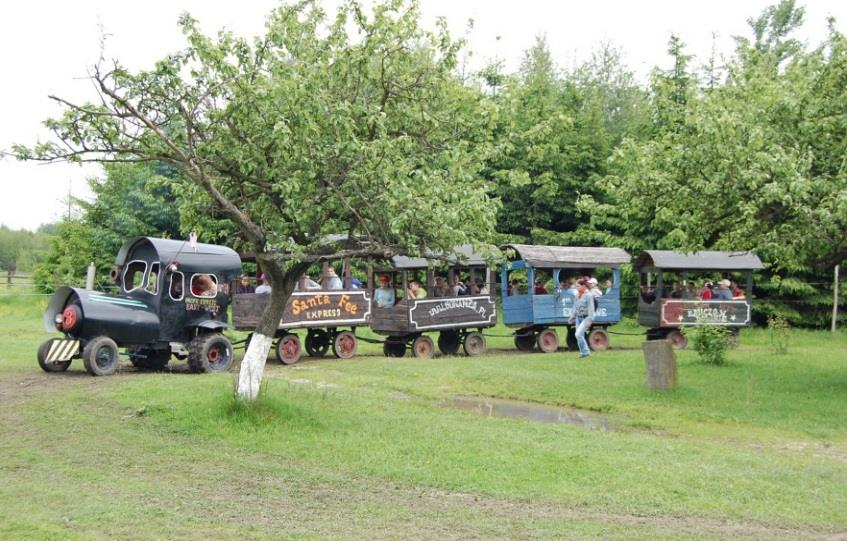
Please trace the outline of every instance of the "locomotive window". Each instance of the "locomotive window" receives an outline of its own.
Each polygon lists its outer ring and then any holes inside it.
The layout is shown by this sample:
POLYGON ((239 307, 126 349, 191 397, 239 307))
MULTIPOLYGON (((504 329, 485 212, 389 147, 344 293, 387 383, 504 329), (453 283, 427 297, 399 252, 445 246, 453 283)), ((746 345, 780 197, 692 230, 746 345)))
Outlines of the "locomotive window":
POLYGON ((172 273, 170 277, 170 281, 169 294, 172 300, 181 301, 184 296, 184 277, 183 273, 178 271, 172 273))
POLYGON ((217 294, 217 278, 211 274, 194 274, 191 279, 191 294, 196 297, 215 297, 217 294))
POLYGON ((151 267, 147 282, 146 290, 151 294, 156 295, 158 290, 158 286, 159 262, 151 264, 151 267))
POLYGON ((136 260, 129 263, 126 267, 123 277, 123 288, 125 292, 130 292, 143 286, 144 282, 144 277, 147 267, 147 262, 136 260))

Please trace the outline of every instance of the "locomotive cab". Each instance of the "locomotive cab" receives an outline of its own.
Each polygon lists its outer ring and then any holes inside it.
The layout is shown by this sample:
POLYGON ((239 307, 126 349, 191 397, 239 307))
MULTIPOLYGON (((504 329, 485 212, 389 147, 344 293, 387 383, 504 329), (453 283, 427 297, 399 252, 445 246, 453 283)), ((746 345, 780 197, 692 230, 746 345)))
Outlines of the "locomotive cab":
POLYGON ((207 244, 190 245, 183 241, 142 237, 128 240, 119 251, 111 275, 118 292, 107 293, 63 286, 53 295, 44 316, 46 330, 63 332, 64 338, 46 340, 38 350, 39 365, 47 372, 65 371, 74 358, 82 358, 88 371, 94 375, 108 375, 117 368, 118 348, 125 348, 132 363, 139 368, 160 369, 167 365, 172 354, 180 358, 188 358, 189 366, 195 372, 226 371, 232 362, 232 346, 220 332, 227 327, 229 284, 240 272, 240 260, 235 252, 226 247, 207 244))

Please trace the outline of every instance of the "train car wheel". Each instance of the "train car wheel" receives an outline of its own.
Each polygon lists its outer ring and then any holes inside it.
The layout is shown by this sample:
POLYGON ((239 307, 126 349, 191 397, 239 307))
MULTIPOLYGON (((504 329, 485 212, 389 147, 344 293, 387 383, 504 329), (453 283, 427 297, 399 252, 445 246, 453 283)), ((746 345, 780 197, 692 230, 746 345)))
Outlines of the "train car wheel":
POLYGON ((559 342, 558 335, 554 329, 544 329, 538 334, 537 343, 540 350, 545 353, 552 353, 558 350, 559 342))
POLYGON ((395 357, 399 358, 404 356, 406 352, 406 344, 402 341, 398 341, 386 340, 383 345, 383 352, 386 357, 395 357))
POLYGON ((355 356, 357 349, 357 340, 355 335, 349 331, 344 331, 336 335, 332 345, 333 352, 335 356, 341 359, 349 359, 355 356))
POLYGON ((477 356, 483 354, 486 349, 486 344, 485 337, 479 332, 471 332, 465 336, 463 347, 465 353, 469 356, 477 356))
POLYGON ((330 336, 328 332, 322 329, 311 329, 306 337, 305 344, 306 352, 313 357, 323 357, 327 352, 330 346, 330 336))
POLYGON ((296 363, 300 358, 302 354, 301 344, 299 338, 296 334, 284 334, 277 343, 276 352, 278 359, 282 364, 288 365, 296 363))
POLYGON ((427 336, 419 336, 412 342, 412 352, 414 357, 427 359, 432 357, 434 350, 434 345, 432 339, 427 336))
POLYGON ((193 339, 189 344, 188 364, 191 371, 198 373, 207 372, 226 372, 230 367, 234 358, 232 344, 224 335, 217 333, 201 335, 193 339))
POLYGON ((677 330, 672 330, 666 335, 666 339, 671 342, 673 349, 681 350, 687 348, 688 339, 681 331, 677 330))
POLYGON ((85 367, 88 372, 95 376, 112 375, 118 367, 119 357, 117 344, 111 338, 104 336, 99 336, 88 342, 83 351, 83 358, 85 367))
POLYGON ((438 339, 438 347, 441 352, 446 355, 455 355, 459 350, 461 346, 461 342, 459 334, 457 331, 440 331, 438 339))
POLYGON ((536 339, 532 332, 528 334, 517 334, 514 339, 515 347, 520 351, 529 352, 533 350, 535 346, 536 339))
POLYGON ((60 372, 65 372, 69 367, 72 361, 61 361, 47 362, 47 357, 53 342, 57 339, 49 339, 41 344, 38 349, 37 354, 38 363, 42 370, 49 373, 60 372))
POLYGON ((609 341, 609 336, 606 330, 601 328, 596 328, 591 331, 588 336, 588 343, 592 351, 604 351, 608 349, 610 340, 609 341))

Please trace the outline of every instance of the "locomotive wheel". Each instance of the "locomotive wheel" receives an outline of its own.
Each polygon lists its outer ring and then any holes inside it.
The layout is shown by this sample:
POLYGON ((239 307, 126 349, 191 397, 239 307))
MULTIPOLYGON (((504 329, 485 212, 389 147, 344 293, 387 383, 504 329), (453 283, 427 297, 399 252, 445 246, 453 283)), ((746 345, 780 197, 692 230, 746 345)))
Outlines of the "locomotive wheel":
POLYGON ((333 352, 335 356, 341 359, 349 359, 355 356, 357 349, 357 340, 355 335, 349 331, 343 331, 335 336, 332 346, 333 352))
POLYGON ((46 359, 52 345, 56 339, 49 339, 41 344, 38 349, 37 355, 38 363, 42 370, 49 373, 58 372, 65 372, 69 367, 72 361, 63 361, 47 362, 46 359))
POLYGON ((438 339, 438 347, 441 352, 446 355, 455 355, 459 350, 461 346, 461 342, 459 334, 457 331, 440 331, 438 339))
POLYGON ((533 350, 535 346, 536 339, 534 335, 530 333, 531 334, 519 334, 515 335, 514 341, 516 348, 520 351, 528 352, 533 350))
POLYGON ((540 350, 545 353, 552 353, 557 351, 559 344, 558 334, 552 329, 544 329, 538 334, 537 343, 540 350))
POLYGON ((167 366, 171 356, 170 350, 163 350, 142 348, 129 351, 128 353, 130 361, 135 367, 142 369, 158 371, 162 370, 167 366))
POLYGON ((233 360, 233 348, 229 340, 221 334, 218 333, 196 336, 189 344, 188 364, 191 371, 198 373, 205 372, 226 372, 230 367, 233 360))
POLYGON ((290 333, 282 336, 277 343, 276 352, 278 359, 282 364, 289 365, 296 363, 300 358, 302 354, 302 350, 300 340, 296 334, 290 333))
POLYGON ((397 357, 397 358, 405 356, 406 350, 406 345, 404 341, 398 341, 386 340, 383 345, 383 352, 386 357, 397 357))
POLYGON ((99 336, 88 342, 83 351, 83 359, 86 370, 92 375, 97 376, 111 375, 116 371, 119 361, 118 346, 111 338, 104 336, 99 336))
POLYGON ((681 331, 677 330, 672 330, 666 335, 666 339, 671 342, 673 349, 681 350, 687 348, 688 339, 681 331))
POLYGON ((604 351, 608 349, 609 345, 609 337, 607 331, 601 328, 597 328, 590 332, 587 341, 592 351, 604 351))
POLYGON ((463 344, 463 349, 468 356, 475 356, 483 354, 486 349, 486 342, 484 336, 479 332, 471 332, 466 335, 463 344))
POLYGON ((412 352, 414 357, 425 359, 431 358, 434 351, 434 345, 432 339, 427 336, 419 336, 412 342, 412 352))
POLYGON ((323 357, 327 352, 330 346, 330 337, 328 332, 322 329, 312 329, 307 334, 305 342, 305 349, 308 354, 313 357, 323 357))

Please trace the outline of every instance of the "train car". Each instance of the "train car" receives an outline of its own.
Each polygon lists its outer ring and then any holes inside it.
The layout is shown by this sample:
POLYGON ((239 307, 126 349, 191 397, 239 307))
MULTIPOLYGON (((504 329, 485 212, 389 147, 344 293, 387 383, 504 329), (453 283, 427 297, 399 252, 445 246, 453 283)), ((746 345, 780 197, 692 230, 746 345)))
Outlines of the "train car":
POLYGON ((81 358, 87 371, 93 375, 109 375, 117 369, 120 347, 126 348, 131 363, 140 368, 163 369, 173 355, 186 361, 193 372, 222 372, 229 368, 233 359, 233 346, 221 332, 228 326, 229 284, 241 272, 241 262, 236 252, 224 246, 146 237, 129 239, 119 251, 111 277, 120 289, 114 294, 62 286, 52 297, 44 316, 46 330, 63 332, 63 338, 52 338, 42 343, 38 350, 38 364, 47 372, 66 371, 74 359, 81 358))
POLYGON ((426 298, 414 298, 407 294, 401 299, 385 305, 379 301, 374 303, 371 321, 371 330, 387 337, 383 345, 384 355, 392 357, 403 357, 408 349, 414 357, 429 358, 434 354, 434 343, 426 332, 439 332, 437 343, 442 354, 457 354, 461 348, 469 357, 485 353, 486 345, 482 330, 497 324, 496 302, 493 292, 493 276, 485 260, 468 245, 455 248, 446 269, 440 274, 435 272, 436 261, 422 258, 394 257, 389 265, 372 272, 368 282, 368 289, 375 296, 375 282, 384 282, 384 289, 391 290, 391 299, 398 299, 400 291, 407 292, 414 287, 411 282, 417 282, 426 292, 426 298))
POLYGON ((575 350, 576 344, 573 326, 568 324, 576 301, 575 291, 560 286, 570 277, 589 275, 594 276, 600 268, 607 272, 611 283, 603 295, 597 298, 596 317, 587 341, 593 350, 605 350, 609 345, 607 327, 620 321, 621 314, 620 297, 621 274, 620 266, 631 261, 630 255, 623 249, 609 248, 545 246, 510 244, 502 248, 514 251, 515 259, 501 265, 501 287, 504 324, 517 329, 514 341, 518 350, 531 351, 536 347, 544 353, 555 352, 559 346, 559 338, 554 326, 564 326, 568 328, 568 347, 575 350), (553 285, 545 287, 544 282, 550 281, 553 285))
MULTIPOLYGON (((335 356, 342 359, 349 359, 356 355, 358 344, 355 327, 368 325, 371 317, 371 296, 366 290, 352 287, 347 279, 342 290, 307 290, 302 280, 300 290, 292 293, 285 307, 285 311, 278 327, 274 349, 280 362, 287 365, 295 363, 301 358, 303 351, 302 343, 295 329, 306 329, 305 350, 311 357, 322 357, 331 349, 335 356)), ((269 295, 250 293, 233 295, 233 323, 237 330, 253 330, 258 324, 269 300, 269 295)))
POLYGON ((686 348, 687 339, 680 329, 691 325, 713 325, 727 327, 737 334, 739 328, 751 325, 751 316, 753 285, 752 271, 764 269, 762 263, 756 255, 748 252, 734 252, 704 251, 691 254, 660 250, 646 250, 635 259, 635 268, 639 274, 641 290, 638 303, 638 320, 640 324, 648 327, 647 339, 668 339, 676 349, 686 348), (733 274, 743 274, 746 287, 743 297, 724 299, 702 298, 696 288, 687 287, 693 278, 699 278, 702 283, 719 275, 728 282, 733 274), (678 287, 668 287, 669 276, 674 276, 678 287))

